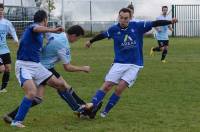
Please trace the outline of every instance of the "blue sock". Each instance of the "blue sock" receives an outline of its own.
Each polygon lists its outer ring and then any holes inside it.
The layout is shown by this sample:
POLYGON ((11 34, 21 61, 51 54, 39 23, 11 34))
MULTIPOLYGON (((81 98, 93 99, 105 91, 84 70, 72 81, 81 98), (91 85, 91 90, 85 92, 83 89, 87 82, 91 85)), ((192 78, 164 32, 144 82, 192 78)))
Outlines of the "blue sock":
POLYGON ((101 91, 103 90, 98 90, 96 93, 95 97, 94 95, 93 97, 91 102, 92 102, 94 106, 97 106, 103 99, 105 95, 105 92, 101 91))
POLYGON ((59 91, 58 89, 58 93, 63 100, 68 104, 73 111, 77 110, 80 106, 79 105, 73 97, 67 90, 63 91, 59 91))
POLYGON ((32 104, 32 100, 28 99, 25 95, 24 97, 19 108, 14 120, 15 121, 23 121, 25 117, 28 112, 28 111, 32 104))
POLYGON ((107 113, 116 105, 120 98, 120 96, 118 96, 114 93, 113 93, 109 100, 109 101, 106 106, 103 112, 106 112, 107 113))

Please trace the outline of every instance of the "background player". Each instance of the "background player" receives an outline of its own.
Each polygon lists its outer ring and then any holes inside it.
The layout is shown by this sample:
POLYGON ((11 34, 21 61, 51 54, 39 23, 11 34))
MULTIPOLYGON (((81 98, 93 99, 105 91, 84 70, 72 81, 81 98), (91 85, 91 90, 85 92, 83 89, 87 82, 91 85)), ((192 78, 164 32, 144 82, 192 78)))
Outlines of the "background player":
POLYGON ((11 68, 11 60, 10 51, 7 45, 6 39, 8 32, 11 35, 17 45, 18 45, 18 38, 16 34, 16 32, 11 22, 8 20, 4 18, 4 6, 1 2, 0 5, 0 72, 3 73, 2 82, 0 89, 0 93, 5 92, 7 92, 6 88, 9 81, 11 68))
MULTIPOLYGON (((173 29, 171 25, 167 25, 165 26, 155 27, 156 32, 155 37, 156 38, 158 42, 158 46, 156 47, 152 47, 150 52, 150 56, 153 56, 154 54, 154 52, 158 52, 162 51, 162 53, 161 62, 166 63, 166 60, 165 59, 168 52, 169 41, 168 28, 172 33, 173 31, 173 29)), ((170 18, 167 14, 168 12, 168 8, 167 6, 163 6, 162 9, 162 16, 161 14, 158 18, 157 16, 157 20, 171 20, 171 16, 170 18)))

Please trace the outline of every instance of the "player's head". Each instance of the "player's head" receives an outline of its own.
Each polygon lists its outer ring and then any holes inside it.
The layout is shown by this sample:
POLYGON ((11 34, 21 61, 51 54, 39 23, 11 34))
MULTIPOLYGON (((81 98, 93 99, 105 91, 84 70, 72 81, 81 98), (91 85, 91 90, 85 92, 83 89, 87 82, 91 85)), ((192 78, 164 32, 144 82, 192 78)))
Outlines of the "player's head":
POLYGON ((166 6, 162 6, 162 13, 163 15, 167 15, 168 9, 168 7, 166 6))
POLYGON ((118 20, 119 20, 120 25, 122 28, 126 28, 128 26, 129 22, 131 19, 132 15, 130 14, 132 14, 130 10, 131 9, 126 8, 122 8, 119 12, 118 20))
POLYGON ((134 7, 132 3, 128 5, 127 8, 131 10, 132 16, 133 18, 134 11, 134 7))
POLYGON ((48 23, 47 14, 44 10, 38 10, 34 15, 34 23, 39 23, 43 26, 47 26, 48 23))
POLYGON ((0 3, 0 18, 3 18, 4 12, 4 4, 2 3, 0 3))
POLYGON ((72 43, 76 41, 82 36, 84 35, 84 30, 81 26, 77 25, 73 25, 75 26, 71 26, 67 31, 69 42, 72 43))

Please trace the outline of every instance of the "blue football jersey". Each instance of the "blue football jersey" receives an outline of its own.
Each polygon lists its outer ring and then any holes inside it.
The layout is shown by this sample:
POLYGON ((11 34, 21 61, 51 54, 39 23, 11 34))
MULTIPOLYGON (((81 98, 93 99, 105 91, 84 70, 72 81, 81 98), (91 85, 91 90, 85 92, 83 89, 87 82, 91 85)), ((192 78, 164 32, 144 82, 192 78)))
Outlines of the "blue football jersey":
POLYGON ((115 54, 114 63, 133 64, 140 66, 143 66, 143 36, 144 34, 152 29, 152 22, 143 21, 137 22, 131 21, 133 22, 129 22, 129 24, 127 28, 125 29, 121 28, 119 24, 115 25, 114 25, 107 30, 109 31, 102 33, 108 38, 112 38, 114 41, 114 52, 115 54))
POLYGON ((19 48, 17 52, 17 60, 30 61, 39 63, 40 61, 40 53, 42 49, 43 41, 43 33, 41 33, 33 32, 33 29, 37 26, 41 26, 37 24, 33 24, 26 28, 26 30, 24 32, 20 42, 19 48))

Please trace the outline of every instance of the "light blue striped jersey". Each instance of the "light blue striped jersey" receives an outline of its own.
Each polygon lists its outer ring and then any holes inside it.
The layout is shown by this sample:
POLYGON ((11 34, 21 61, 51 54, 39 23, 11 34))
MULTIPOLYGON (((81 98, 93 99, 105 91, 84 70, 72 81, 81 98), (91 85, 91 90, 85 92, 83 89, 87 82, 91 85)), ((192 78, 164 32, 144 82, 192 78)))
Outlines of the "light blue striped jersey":
MULTIPOLYGON (((169 37, 168 32, 168 26, 170 25, 165 25, 167 26, 161 26, 157 28, 160 28, 161 31, 157 31, 156 29, 156 34, 155 35, 157 36, 155 36, 157 40, 169 40, 169 39, 168 35, 169 37)), ((164 16, 162 15, 156 18, 158 20, 170 20, 172 19, 168 16, 164 16)))
POLYGON ((10 51, 7 45, 6 37, 8 33, 12 36, 15 42, 18 42, 18 38, 16 34, 16 32, 11 22, 8 20, 4 18, 2 19, 0 19, 0 54, 5 54, 10 52, 10 51))

